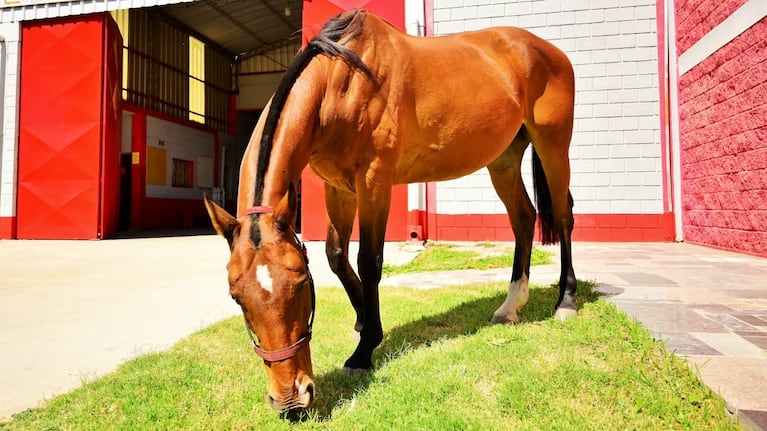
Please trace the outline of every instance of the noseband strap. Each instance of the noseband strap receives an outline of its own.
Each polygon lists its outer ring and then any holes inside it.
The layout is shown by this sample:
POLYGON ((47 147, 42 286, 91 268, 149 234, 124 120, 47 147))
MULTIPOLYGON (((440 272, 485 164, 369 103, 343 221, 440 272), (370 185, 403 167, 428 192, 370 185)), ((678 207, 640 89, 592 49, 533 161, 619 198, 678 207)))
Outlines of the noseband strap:
POLYGON ((311 328, 307 334, 295 343, 285 348, 277 350, 267 350, 263 349, 255 342, 255 338, 252 339, 254 352, 264 359, 265 361, 272 362, 280 362, 291 358, 306 344, 307 346, 312 337, 311 328))

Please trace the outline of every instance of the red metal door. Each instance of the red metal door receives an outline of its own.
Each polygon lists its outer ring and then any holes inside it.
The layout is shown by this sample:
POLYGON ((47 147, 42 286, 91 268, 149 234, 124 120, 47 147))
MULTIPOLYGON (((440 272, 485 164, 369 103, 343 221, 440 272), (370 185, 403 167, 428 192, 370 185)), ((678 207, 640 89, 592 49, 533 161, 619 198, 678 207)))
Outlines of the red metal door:
MULTIPOLYGON (((318 33, 328 19, 348 9, 363 8, 384 18, 399 28, 404 30, 404 0, 303 0, 303 27, 302 32, 305 43, 318 33)), ((302 178, 302 220, 301 225, 303 238, 307 240, 324 240, 326 235, 326 224, 324 194, 324 183, 309 169, 305 169, 302 178)), ((407 185, 394 186, 392 193, 392 200, 386 232, 386 241, 400 241, 408 239, 407 218, 407 185)), ((356 225, 352 238, 358 238, 356 225)))
MULTIPOLYGON (((114 74, 115 65, 105 65, 104 29, 108 14, 95 15, 24 23, 22 30, 20 97, 17 221, 17 238, 42 239, 95 239, 101 236, 102 218, 112 217, 111 211, 102 206, 103 194, 109 192, 104 186, 119 188, 119 176, 116 182, 107 177, 119 172, 119 137, 108 138, 119 130, 119 121, 107 120, 118 125, 106 131, 103 124, 104 117, 115 117, 114 107, 119 112, 119 100, 111 103, 110 108, 104 108, 104 82, 105 68, 114 74), (110 147, 105 151, 105 139, 109 140, 110 147)), ((116 86, 120 85, 118 69, 116 86)))

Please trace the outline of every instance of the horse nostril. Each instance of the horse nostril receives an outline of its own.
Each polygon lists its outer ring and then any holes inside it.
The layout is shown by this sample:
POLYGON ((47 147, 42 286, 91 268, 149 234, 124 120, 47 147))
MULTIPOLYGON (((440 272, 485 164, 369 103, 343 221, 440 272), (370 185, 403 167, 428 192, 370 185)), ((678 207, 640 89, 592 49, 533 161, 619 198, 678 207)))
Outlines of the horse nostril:
POLYGON ((311 401, 315 398, 314 397, 315 388, 313 383, 308 383, 306 387, 306 392, 309 396, 309 400, 311 401))

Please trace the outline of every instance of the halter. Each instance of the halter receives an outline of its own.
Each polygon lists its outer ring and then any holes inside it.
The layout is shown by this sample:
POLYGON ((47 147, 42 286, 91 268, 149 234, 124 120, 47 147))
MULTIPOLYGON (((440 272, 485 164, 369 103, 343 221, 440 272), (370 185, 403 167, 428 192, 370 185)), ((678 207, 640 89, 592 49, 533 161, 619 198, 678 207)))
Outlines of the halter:
POLYGON ((244 215, 254 215, 268 213, 273 213, 274 209, 270 207, 266 206, 253 206, 245 211, 244 215))
MULTIPOLYGON (((300 247, 303 255, 311 291, 311 312, 308 324, 307 333, 297 341, 289 346, 281 349, 273 350, 268 350, 261 348, 249 325, 244 313, 243 316, 247 332, 252 344, 254 352, 260 356, 263 360, 270 362, 278 362, 293 358, 304 345, 308 345, 312 337, 312 330, 315 313, 315 286, 309 268, 309 263, 307 250, 304 243, 299 239, 298 235, 294 232, 294 237, 297 243, 300 247)), ((245 211, 245 215, 254 215, 274 212, 273 208, 264 206, 254 206, 245 211)))

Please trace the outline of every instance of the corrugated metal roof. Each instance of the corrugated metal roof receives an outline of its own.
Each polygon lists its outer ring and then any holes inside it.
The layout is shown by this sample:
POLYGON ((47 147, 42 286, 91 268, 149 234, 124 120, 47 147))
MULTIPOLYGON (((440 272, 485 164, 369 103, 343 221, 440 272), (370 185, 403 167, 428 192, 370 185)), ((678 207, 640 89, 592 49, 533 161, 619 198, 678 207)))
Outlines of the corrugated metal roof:
POLYGON ((247 57, 281 43, 288 39, 300 37, 302 5, 302 0, 259 0, 205 0, 195 2, 172 5, 162 7, 163 11, 209 40, 214 42, 234 55, 247 57), (289 10, 289 16, 284 13, 289 10))
POLYGON ((195 1, 173 0, 103 0, 60 2, 52 2, 44 0, 21 0, 12 6, 0 7, 0 23, 50 18, 124 9, 151 7, 159 9, 191 30, 207 42, 211 42, 222 48, 233 56, 248 57, 276 46, 282 45, 288 40, 299 37, 301 28, 302 0, 207 0, 195 1))

